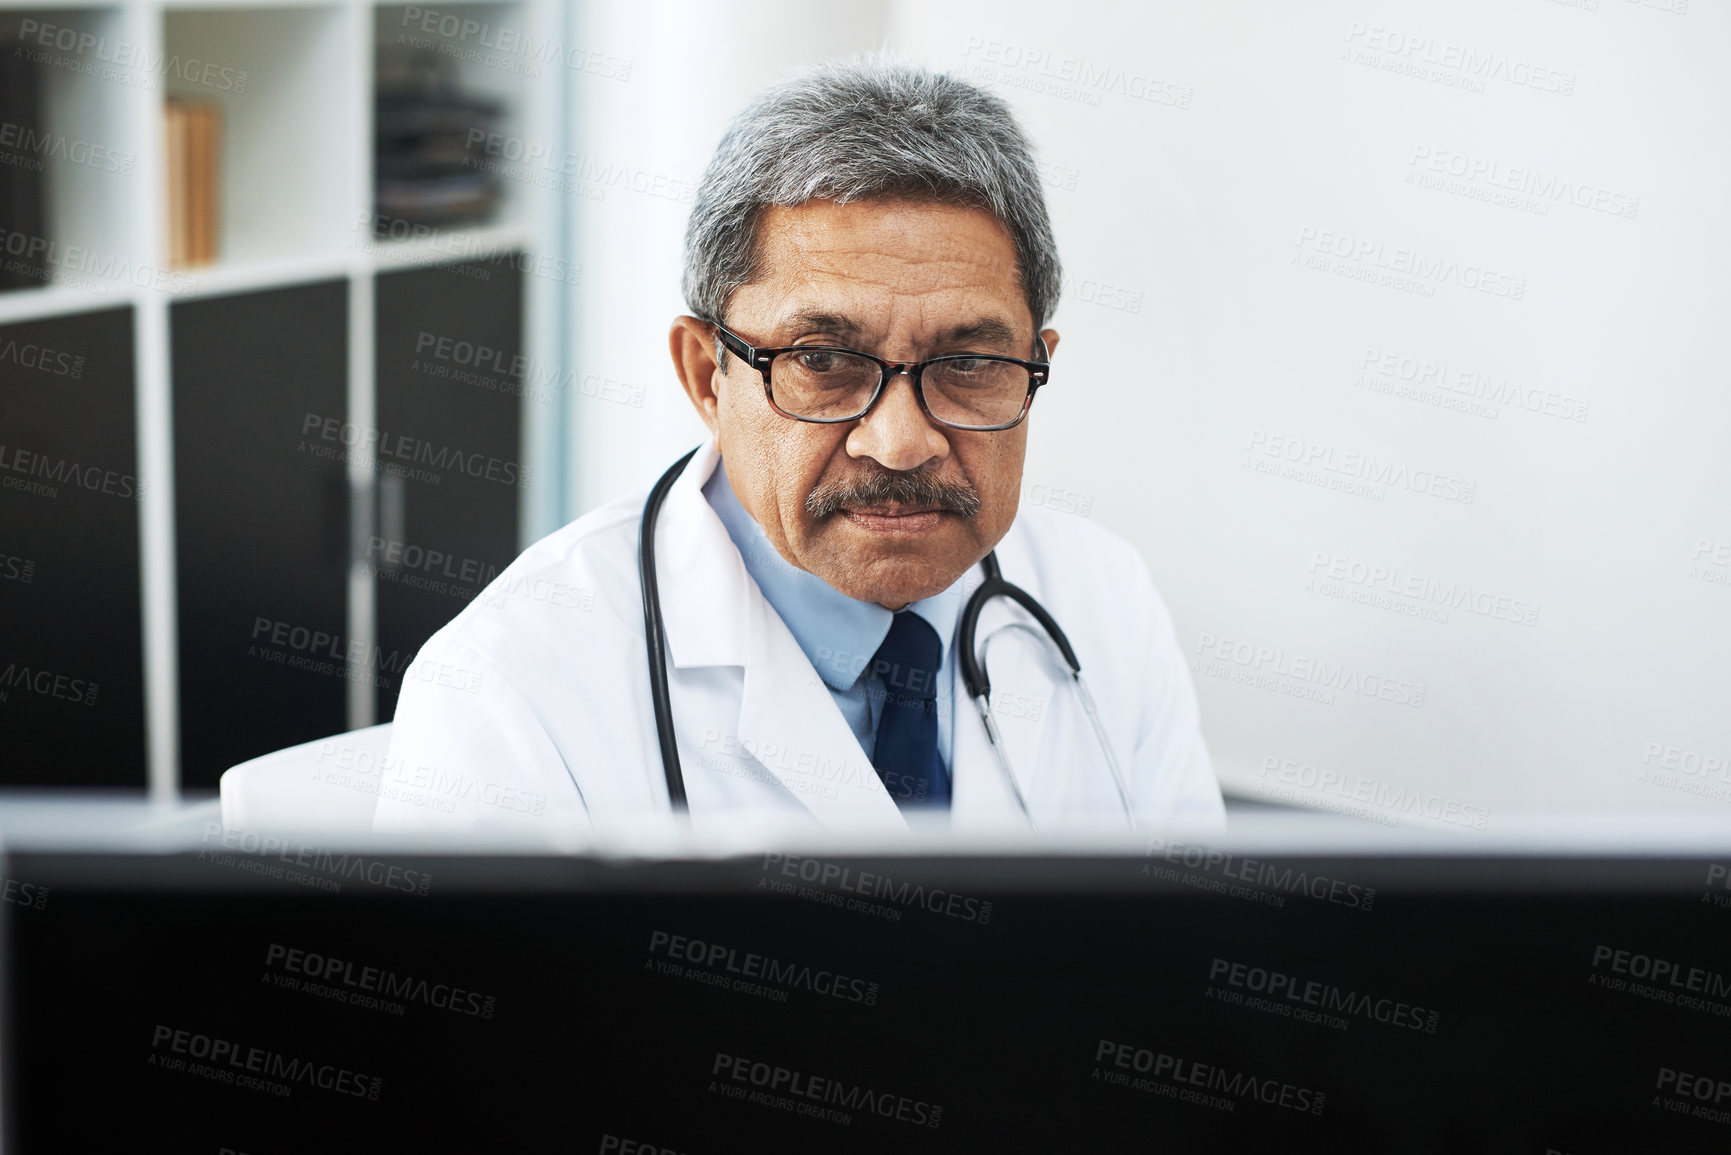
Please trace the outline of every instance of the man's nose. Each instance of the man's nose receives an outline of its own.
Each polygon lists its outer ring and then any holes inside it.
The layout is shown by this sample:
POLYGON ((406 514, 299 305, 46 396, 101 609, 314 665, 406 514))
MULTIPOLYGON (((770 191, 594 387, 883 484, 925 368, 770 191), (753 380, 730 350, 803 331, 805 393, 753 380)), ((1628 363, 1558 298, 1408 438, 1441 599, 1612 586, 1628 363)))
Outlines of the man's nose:
POLYGON ((877 404, 855 427, 849 435, 847 446, 850 456, 871 458, 887 469, 909 471, 948 454, 949 444, 942 431, 926 417, 915 394, 911 379, 904 371, 891 378, 877 404))

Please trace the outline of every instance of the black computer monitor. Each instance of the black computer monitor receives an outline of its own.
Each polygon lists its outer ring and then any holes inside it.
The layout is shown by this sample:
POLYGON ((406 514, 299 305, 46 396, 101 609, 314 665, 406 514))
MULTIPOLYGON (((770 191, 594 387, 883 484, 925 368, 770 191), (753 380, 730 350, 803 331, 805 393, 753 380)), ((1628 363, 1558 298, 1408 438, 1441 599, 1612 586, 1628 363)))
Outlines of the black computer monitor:
POLYGON ((7 865, 7 1119, 14 1150, 247 1152, 518 1151, 619 1152, 1005 1151, 1676 1152, 1731 1150, 1731 890, 1725 862, 1696 857, 1253 855, 1157 841, 1148 855, 1100 857, 834 857, 773 853, 708 861, 408 857, 291 846, 164 855, 17 852, 7 865))

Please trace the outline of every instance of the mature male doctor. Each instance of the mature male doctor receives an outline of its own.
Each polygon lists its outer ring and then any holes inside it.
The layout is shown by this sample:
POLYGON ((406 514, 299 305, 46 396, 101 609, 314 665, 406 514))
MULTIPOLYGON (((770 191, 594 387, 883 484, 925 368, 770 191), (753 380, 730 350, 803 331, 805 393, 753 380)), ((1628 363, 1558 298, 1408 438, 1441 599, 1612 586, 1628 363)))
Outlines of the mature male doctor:
POLYGON ((1168 613, 1135 549, 1078 516, 1017 505, 1033 398, 1050 377, 1050 403, 1087 406, 1088 390, 1050 367, 1059 334, 1043 326, 1059 296, 1059 266, 1035 163, 1005 103, 965 82, 888 59, 812 69, 765 91, 730 125, 704 177, 688 224, 684 287, 691 314, 672 323, 673 370, 712 437, 670 481, 651 532, 657 597, 646 599, 638 568, 646 494, 638 492, 582 517, 532 546, 422 649, 404 682, 374 825, 377 830, 481 834, 536 845, 675 812, 679 792, 695 828, 722 829, 765 819, 837 830, 895 832, 930 823, 975 830, 1128 829, 1159 820, 1218 822, 1224 809, 1200 732, 1196 700, 1168 613), (990 724, 962 683, 961 614, 993 550, 1002 574, 1056 620, 1087 679, 1079 688, 1058 646, 1023 604, 998 596, 979 609, 974 648, 989 676, 990 724), (645 605, 660 614, 676 779, 659 745, 645 605))

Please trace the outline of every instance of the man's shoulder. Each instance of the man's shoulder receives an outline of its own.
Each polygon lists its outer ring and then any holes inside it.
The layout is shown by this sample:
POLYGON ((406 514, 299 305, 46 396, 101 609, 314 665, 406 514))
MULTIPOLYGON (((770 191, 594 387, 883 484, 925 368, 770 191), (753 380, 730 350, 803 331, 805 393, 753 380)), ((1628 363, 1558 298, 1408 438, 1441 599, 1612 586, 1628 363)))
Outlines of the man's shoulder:
MULTIPOLYGON (((1128 576, 1141 575, 1145 581, 1147 568, 1139 550, 1125 537, 1091 519, 1086 512, 1070 512, 1046 506, 1023 504, 1004 544, 1012 546, 1019 555, 1018 561, 1031 567, 1046 588, 1122 581, 1128 576)), ((1014 583, 1018 580, 1007 572, 1005 576, 1014 583)))
POLYGON ((530 545, 500 576, 516 571, 523 574, 546 573, 566 569, 609 565, 622 557, 629 557, 635 565, 638 530, 641 519, 642 494, 632 494, 609 502, 570 522, 530 545))
POLYGON ((1066 630, 1106 630, 1114 636, 1114 646, 1130 637, 1155 636, 1171 639, 1172 618, 1142 551, 1127 538, 1090 518, 1054 509, 1024 506, 999 552, 1005 579, 1029 590, 1054 614, 1066 630))

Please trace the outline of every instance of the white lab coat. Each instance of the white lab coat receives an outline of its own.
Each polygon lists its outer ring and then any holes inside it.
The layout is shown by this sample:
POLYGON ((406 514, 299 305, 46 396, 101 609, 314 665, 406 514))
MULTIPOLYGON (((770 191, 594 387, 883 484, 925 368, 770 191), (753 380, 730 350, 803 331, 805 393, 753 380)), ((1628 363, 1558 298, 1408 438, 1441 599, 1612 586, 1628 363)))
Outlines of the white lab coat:
MULTIPOLYGON (((530 547, 424 646, 405 675, 375 817, 375 830, 441 837, 471 834, 530 847, 569 847, 574 832, 635 823, 671 810, 651 707, 637 551, 643 492, 593 511, 530 547)), ((695 456, 666 497, 656 536, 661 604, 666 624, 670 694, 692 823, 698 831, 759 820, 869 833, 906 832, 906 822, 811 663, 749 575, 740 554, 700 490, 719 460, 712 444, 695 456)), ((1029 591, 1056 619, 1072 642, 1126 776, 1138 822, 1219 823, 1225 810, 1201 734, 1195 693, 1167 612, 1138 553, 1125 540, 1077 516, 1030 506, 1022 509, 996 550, 1005 578, 1029 591)), ((1003 740, 1030 810, 1041 831, 1091 823, 1115 832, 1128 829, 1119 796, 1062 661, 1030 615, 999 597, 982 612, 978 630, 1003 740)), ((951 826, 985 832, 1027 828, 962 683, 958 661, 954 678, 951 826)), ((970 590, 982 580, 977 566, 964 580, 970 590)))

